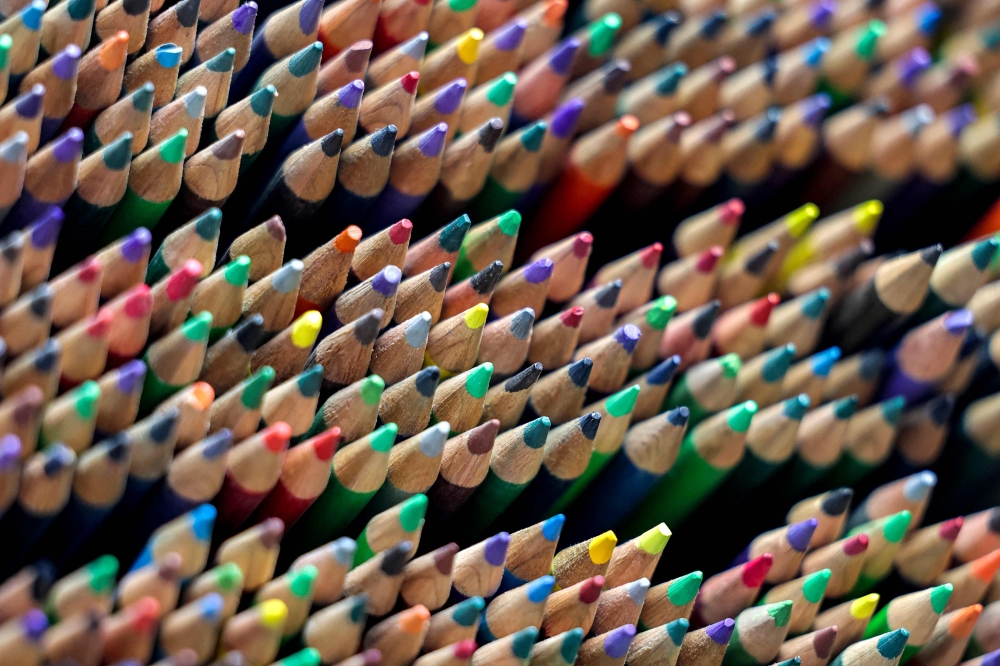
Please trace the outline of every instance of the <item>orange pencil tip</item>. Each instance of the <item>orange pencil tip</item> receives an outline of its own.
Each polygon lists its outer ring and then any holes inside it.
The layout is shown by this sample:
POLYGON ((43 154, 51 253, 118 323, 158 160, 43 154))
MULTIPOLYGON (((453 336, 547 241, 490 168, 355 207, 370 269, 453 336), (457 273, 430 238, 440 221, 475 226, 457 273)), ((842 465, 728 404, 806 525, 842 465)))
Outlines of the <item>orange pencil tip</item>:
POLYGON ((623 138, 627 138, 637 131, 640 125, 640 123, 637 117, 630 114, 627 114, 619 119, 617 124, 615 133, 623 138))
POLYGON ((112 71, 122 66, 127 56, 127 50, 129 39, 129 33, 123 30, 118 32, 109 39, 105 41, 98 54, 99 61, 102 67, 107 71, 112 71))
POLYGON ((568 0, 551 0, 544 9, 542 19, 542 23, 549 27, 562 27, 561 23, 568 7, 568 0))
POLYGON ((353 252, 359 243, 362 237, 362 231, 358 226, 350 225, 338 234, 334 242, 334 246, 339 252, 344 253, 353 252))
POLYGON ((957 610, 948 624, 948 633, 957 638, 966 638, 971 634, 975 625, 983 610, 983 606, 980 603, 957 610))
POLYGON ((1000 548, 974 560, 969 564, 971 573, 977 578, 984 582, 988 582, 992 580, 1000 568, 1000 548))
POLYGON ((208 409, 214 401, 215 395, 214 388, 206 382, 197 382, 192 387, 192 394, 198 402, 202 409, 208 409))
POLYGON ((422 631, 424 623, 428 621, 430 617, 430 611, 423 605, 418 605, 401 612, 398 617, 399 625, 404 632, 411 634, 416 634, 422 631))

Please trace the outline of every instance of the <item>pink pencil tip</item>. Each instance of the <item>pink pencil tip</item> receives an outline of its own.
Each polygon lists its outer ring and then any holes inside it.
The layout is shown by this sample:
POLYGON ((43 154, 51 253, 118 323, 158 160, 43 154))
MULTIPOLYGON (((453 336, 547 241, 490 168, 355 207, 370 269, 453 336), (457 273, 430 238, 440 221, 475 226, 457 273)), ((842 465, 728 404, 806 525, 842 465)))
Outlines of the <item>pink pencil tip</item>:
POLYGON ((843 549, 845 553, 850 556, 854 556, 862 553, 867 550, 869 543, 869 537, 865 534, 860 534, 845 541, 843 549))
POLYGON ((465 639, 458 642, 453 645, 453 655, 458 659, 462 660, 470 658, 477 648, 477 642, 473 639, 465 639))
POLYGON ((761 586, 773 563, 773 556, 769 553, 765 553, 744 564, 742 576, 742 581, 745 586, 751 588, 757 588, 761 586))
POLYGON ((391 241, 396 245, 402 244, 408 242, 410 238, 413 226, 411 221, 407 219, 402 219, 389 228, 389 236, 391 241))
POLYGON ((724 251, 721 246, 712 246, 701 255, 697 261, 696 268, 700 273, 708 273, 714 270, 714 269, 723 255, 724 251))
POLYGON ((416 71, 411 71, 402 77, 400 81, 401 85, 407 93, 413 94, 416 90, 420 74, 416 71))
POLYGON ((740 221, 745 211, 745 204, 740 198, 733 198, 723 204, 720 213, 720 219, 723 224, 730 225, 740 221))
POLYGON ((948 541, 955 541, 964 523, 964 517, 955 517, 942 523, 939 532, 940 537, 948 541))
POLYGON ((649 268, 653 268, 658 265, 663 249, 662 243, 657 242, 641 250, 640 260, 644 267, 649 268))
POLYGON ((591 233, 587 232, 583 232, 576 236, 574 240, 573 251, 574 255, 579 258, 584 258, 590 253, 593 242, 593 237, 591 233))
POLYGON ((89 283, 98 277, 102 271, 102 262, 95 256, 91 256, 84 260, 78 272, 78 278, 80 281, 89 283))

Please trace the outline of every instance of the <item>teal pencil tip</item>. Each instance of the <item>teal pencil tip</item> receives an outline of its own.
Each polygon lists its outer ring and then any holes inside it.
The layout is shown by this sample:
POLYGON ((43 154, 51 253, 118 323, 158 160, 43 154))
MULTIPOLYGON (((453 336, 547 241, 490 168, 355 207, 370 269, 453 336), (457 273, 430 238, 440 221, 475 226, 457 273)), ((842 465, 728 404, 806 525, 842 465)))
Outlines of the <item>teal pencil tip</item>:
POLYGON ((195 231, 201 238, 207 241, 212 241, 217 239, 221 228, 222 216, 222 212, 217 208, 213 207, 199 216, 195 222, 195 231))
POLYGON ((530 152, 537 152, 540 148, 546 132, 547 126, 546 121, 540 120, 524 130, 521 136, 521 141, 524 148, 530 152))
POLYGON ((133 144, 133 135, 129 132, 125 132, 104 148, 102 155, 102 160, 107 168, 116 171, 120 171, 130 164, 133 144))
POLYGON ((972 261, 977 268, 981 271, 985 270, 991 262, 996 254, 1000 243, 996 237, 991 237, 976 244, 971 254, 972 261))
POLYGON ((890 424, 894 426, 898 423, 899 418, 906 404, 906 399, 902 396, 897 396, 881 403, 881 407, 884 419, 890 424))
POLYGON ((884 659, 894 659, 901 654, 910 636, 910 632, 905 627, 880 636, 877 640, 877 649, 884 659))
POLYGON ((317 41, 299 51, 291 57, 288 66, 288 71, 298 79, 310 73, 319 65, 323 49, 322 43, 317 41))
POLYGON ((793 420, 800 420, 804 415, 812 402, 810 398, 807 394, 803 393, 786 400, 783 407, 783 411, 786 417, 793 420))

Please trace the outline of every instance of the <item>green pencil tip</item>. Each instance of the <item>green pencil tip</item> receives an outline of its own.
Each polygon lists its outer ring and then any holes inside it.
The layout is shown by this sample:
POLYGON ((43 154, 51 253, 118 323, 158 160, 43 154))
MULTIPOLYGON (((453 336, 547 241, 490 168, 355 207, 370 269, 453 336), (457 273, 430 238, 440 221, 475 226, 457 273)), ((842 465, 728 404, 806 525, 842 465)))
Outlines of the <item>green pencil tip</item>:
POLYGON ((428 499, 426 495, 422 494, 417 494, 404 501, 400 506, 399 522, 405 532, 413 532, 419 527, 425 516, 428 504, 428 499))
POLYGON ((218 588, 224 592, 232 590, 243 585, 243 573, 239 566, 233 562, 228 562, 216 568, 215 583, 218 588))
POLYGON ((904 628, 903 628, 879 636, 877 642, 877 650, 883 658, 891 660, 896 658, 903 652, 911 632, 904 628))
POLYGON ((578 627, 563 634, 563 641, 560 649, 560 653, 564 661, 568 664, 573 664, 575 661, 582 642, 584 633, 582 629, 578 627))
POLYGON ((981 271, 986 269, 996 254, 1000 243, 997 238, 991 237, 976 244, 971 254, 972 260, 975 266, 981 271))
POLYGON ((222 212, 217 208, 213 207, 201 214, 195 221, 195 230, 201 238, 207 241, 212 241, 218 238, 221 226, 222 218, 222 212))
POLYGON ((369 405, 378 405, 385 387, 384 379, 377 375, 372 375, 363 379, 360 389, 361 396, 365 403, 369 405))
POLYGON ((821 601, 823 597, 831 575, 831 569, 822 569, 811 574, 805 577, 802 588, 803 596, 811 603, 817 603, 821 601))
POLYGON ((746 432, 750 426, 753 417, 758 410, 758 406, 756 402, 752 401, 747 401, 741 404, 737 405, 730 408, 727 414, 727 421, 731 429, 737 432, 746 432))
POLYGON ((884 419, 891 425, 895 426, 898 422, 900 416, 906 404, 906 399, 902 396, 897 396, 881 403, 881 407, 884 419))
POLYGON ((530 422, 523 427, 522 436, 525 445, 532 449, 536 450, 540 448, 544 445, 551 426, 551 422, 549 417, 543 416, 530 422))
POLYGON ((621 28, 622 20, 619 14, 613 12, 609 12, 593 23, 590 28, 590 40, 589 53, 593 56, 601 56, 613 46, 616 33, 621 28))
POLYGON ((620 391, 608 397, 605 402, 605 409, 610 416, 615 417, 622 417, 631 413, 634 407, 637 398, 641 388, 636 384, 620 391))
POLYGON ((737 375, 741 367, 741 361, 739 355, 735 353, 730 353, 720 358, 719 363, 722 367, 724 376, 730 379, 734 379, 737 375))
POLYGON ((490 380, 493 374, 494 368, 492 363, 487 362, 471 370, 466 380, 465 384, 467 392, 475 398, 480 399, 484 397, 489 387, 490 380))
POLYGON ((5 69, 9 67, 10 59, 9 57, 13 42, 12 38, 9 34, 0 35, 0 70, 5 69))
POLYGON ((90 577, 89 586, 91 590, 100 593, 105 592, 113 588, 116 583, 116 578, 119 568, 119 562, 113 555, 103 555, 89 563, 86 567, 90 577))
POLYGON ((676 311, 677 305, 676 299, 673 296, 667 295, 655 300, 646 315, 646 321, 649 326, 655 330, 663 330, 676 311))
POLYGON ((295 596, 302 597, 306 597, 311 594, 315 582, 318 575, 318 570, 316 566, 310 564, 298 569, 288 572, 289 580, 289 589, 295 596))
POLYGON ((526 660, 530 655, 531 649, 535 642, 538 634, 538 629, 533 627, 529 627, 514 634, 510 648, 512 654, 519 659, 526 660))
POLYGON ((173 164, 179 163, 184 160, 187 138, 189 134, 187 128, 182 128, 177 133, 163 141, 159 147, 159 153, 161 158, 166 162, 173 164))
POLYGON ((268 85, 263 88, 253 93, 250 98, 250 107, 258 117, 268 117, 272 112, 274 100, 277 96, 277 91, 274 85, 268 85))
POLYGON ((544 120, 539 120, 524 130, 521 136, 521 142, 525 149, 530 152, 537 152, 540 148, 548 126, 544 120))
POLYGON ((667 596, 671 603, 677 606, 682 606, 691 602, 699 592, 703 579, 703 573, 700 571, 694 571, 675 580, 667 587, 667 596))
POLYGON ((246 409, 255 410, 260 408, 265 394, 269 389, 275 378, 275 372, 273 368, 265 365, 259 369, 256 373, 244 381, 241 396, 241 401, 246 409))
POLYGON ((188 339, 194 342, 203 342, 207 340, 210 331, 213 318, 212 314, 207 311, 203 311, 185 322, 182 326, 182 332, 188 339))
POLYGON ((384 453, 390 450, 394 442, 398 429, 396 423, 389 423, 378 429, 369 436, 369 441, 372 448, 377 451, 384 453))
POLYGON ((290 57, 288 66, 288 70, 294 77, 299 78, 305 76, 314 70, 319 64, 321 59, 323 48, 322 43, 317 41, 299 51, 290 57))
POLYGON ((322 662, 321 652, 314 648, 305 648, 288 656, 276 662, 277 666, 319 666, 322 662))
POLYGON ((491 83, 486 95, 489 102, 496 106, 505 106, 511 99, 518 80, 516 75, 512 72, 506 72, 491 83))
POLYGON ((130 163, 133 144, 133 135, 129 132, 125 132, 105 147, 102 153, 102 160, 107 168, 116 171, 121 171, 130 163))
POLYGON ((684 638, 690 625, 689 621, 685 618, 680 618, 665 625, 666 632, 675 646, 681 646, 684 638))
POLYGON ((868 60, 874 57, 878 40, 886 33, 886 25, 878 19, 874 19, 867 24, 858 29, 858 36, 856 48, 856 52, 859 57, 864 60, 868 60))
POLYGON ((244 285, 248 282, 251 259, 246 255, 240 255, 225 266, 223 270, 224 278, 228 283, 235 286, 244 285))
POLYGON ((772 604, 770 604, 765 607, 768 613, 773 619, 776 626, 781 627, 786 625, 790 619, 793 603, 790 599, 772 604))
POLYGON ((515 210, 510 210, 501 214, 498 219, 497 223, 502 233, 508 236, 515 236, 518 232, 522 219, 520 213, 515 210))
POLYGON ((940 614, 943 612, 952 594, 954 587, 950 582, 933 588, 930 593, 930 599, 931 605, 935 613, 940 614))
POLYGON ((449 8, 455 12, 464 12, 469 10, 476 6, 478 0, 449 0, 449 8))
POLYGON ((851 418, 855 412, 859 401, 857 395, 851 395, 840 400, 834 403, 833 410, 834 416, 839 420, 845 420, 851 418))
POLYGON ((455 605, 452 610, 451 619, 457 624, 464 627, 471 627, 476 623, 485 607, 485 602, 482 597, 476 596, 465 600, 455 605))
POLYGON ((883 528, 883 535, 885 539, 891 543, 898 543, 903 539, 910 524, 912 516, 910 510, 905 510, 891 516, 887 519, 883 528))
POLYGON ((74 390, 75 396, 74 395, 75 408, 80 417, 84 419, 92 419, 96 414, 97 407, 101 394, 101 390, 99 385, 94 381, 86 381, 74 390))

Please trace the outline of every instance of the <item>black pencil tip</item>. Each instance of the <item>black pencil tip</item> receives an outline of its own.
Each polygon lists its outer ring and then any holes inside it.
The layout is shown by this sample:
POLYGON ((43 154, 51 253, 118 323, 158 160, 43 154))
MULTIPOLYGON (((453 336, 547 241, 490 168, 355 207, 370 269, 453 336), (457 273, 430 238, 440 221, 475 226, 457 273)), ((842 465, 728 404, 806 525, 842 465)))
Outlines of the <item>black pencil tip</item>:
POLYGON ((159 414, 158 418, 152 424, 149 431, 150 437, 156 442, 163 442, 170 438, 175 428, 180 417, 180 410, 176 407, 172 407, 167 410, 159 414))
POLYGON ((854 492, 851 488, 843 487, 829 492, 824 499, 821 505, 822 510, 826 515, 833 516, 839 516, 845 512, 853 499, 854 492))
POLYGON ((327 157, 332 157, 336 155, 340 152, 342 145, 344 133, 343 129, 339 128, 322 138, 321 148, 327 157))
POLYGON ((526 390, 534 385, 543 370, 542 364, 536 362, 507 380, 504 385, 504 390, 508 393, 514 393, 526 390))
POLYGON ((777 241, 771 241, 754 255, 749 258, 745 264, 745 268, 746 272, 752 275, 760 275, 766 268, 772 256, 778 251, 779 247, 777 241))
POLYGON ((955 404, 955 397, 949 394, 945 394, 936 397, 929 402, 928 411, 931 418, 937 425, 942 426, 948 421, 953 411, 955 404))
POLYGON ((379 157, 386 157, 392 154, 398 127, 390 124, 374 133, 371 137, 371 148, 379 157))
POLYGON ((433 396, 439 383, 440 375, 440 369, 436 366, 430 366, 417 373, 415 380, 415 386, 418 392, 423 396, 428 398, 433 396))
POLYGON ((398 575, 409 560, 409 556, 413 548, 413 543, 409 541, 403 541, 391 547, 384 552, 384 557, 381 566, 381 571, 388 576, 394 576, 398 575))
POLYGON ((445 262, 431 269, 428 280, 433 289, 439 293, 443 292, 447 286, 451 266, 451 262, 445 262))
POLYGON ((606 309, 615 308, 624 282, 620 279, 616 279, 615 281, 605 286, 599 290, 594 299, 596 304, 600 307, 606 309))
POLYGON ((583 388, 587 386, 593 365, 593 362, 588 356, 570 365, 568 370, 568 374, 571 380, 578 387, 583 388))
POLYGON ((256 313, 239 324, 233 332, 236 341, 245 352, 251 353, 257 349, 263 340, 265 329, 263 315, 256 313))
POLYGON ((700 339, 704 339, 709 335, 717 315, 721 306, 721 301, 714 300, 705 306, 697 315, 692 325, 692 331, 695 336, 700 339))
POLYGON ((941 244, 937 244, 920 250, 920 258, 926 263, 931 266, 935 266, 939 258, 943 251, 943 248, 941 244))
POLYGON ((479 143, 487 153, 492 153, 504 129, 504 122, 499 118, 492 118, 483 125, 479 132, 479 143))
POLYGON ((592 412, 581 417, 579 421, 579 426, 584 437, 592 441, 596 436, 602 417, 599 412, 592 412))
POLYGON ((380 309, 374 309, 361 317, 355 323, 354 334, 359 343, 363 345, 368 345, 373 343, 379 332, 381 320, 384 315, 384 311, 380 309))
POLYGON ((477 293, 482 294, 491 293, 500 279, 504 266, 502 262, 498 260, 492 263, 475 275, 470 278, 470 285, 477 293))
POLYGON ((179 23, 184 27, 189 28, 194 26, 198 19, 200 8, 201 0, 182 0, 176 7, 176 16, 179 23))

